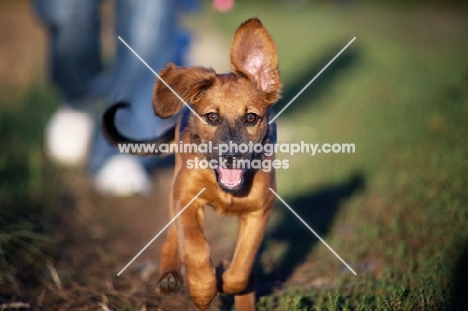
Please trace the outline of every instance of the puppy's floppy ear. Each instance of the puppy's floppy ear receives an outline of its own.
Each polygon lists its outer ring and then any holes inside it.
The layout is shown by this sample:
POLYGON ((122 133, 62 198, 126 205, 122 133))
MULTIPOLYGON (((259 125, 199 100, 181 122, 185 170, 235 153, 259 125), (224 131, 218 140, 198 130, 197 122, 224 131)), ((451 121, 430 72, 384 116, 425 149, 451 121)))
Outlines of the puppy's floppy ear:
POLYGON ((236 30, 230 52, 231 66, 234 73, 246 76, 254 83, 258 89, 265 92, 267 96, 267 100, 273 103, 278 100, 281 88, 281 83, 278 70, 278 63, 276 47, 271 37, 258 19, 254 18, 246 21, 236 30))
MULTIPOLYGON (((216 74, 214 70, 201 67, 194 67, 188 68, 182 67, 178 67, 173 64, 170 64, 160 72, 160 76, 185 102, 189 102, 191 104, 195 104, 202 92, 213 85, 216 81, 216 74)), ((162 82, 159 79, 155 84, 152 103, 155 114, 161 118, 168 118, 173 116, 182 109, 183 102, 162 82)))

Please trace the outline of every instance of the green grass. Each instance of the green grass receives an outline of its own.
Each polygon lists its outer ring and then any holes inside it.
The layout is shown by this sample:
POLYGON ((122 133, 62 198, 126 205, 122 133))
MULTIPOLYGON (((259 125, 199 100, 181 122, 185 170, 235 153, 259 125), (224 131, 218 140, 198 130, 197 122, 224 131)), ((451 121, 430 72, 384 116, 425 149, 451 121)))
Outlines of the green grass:
MULTIPOLYGON (((280 131, 288 132, 281 142, 340 143, 348 142, 356 145, 356 154, 319 155, 313 156, 303 154, 290 157, 290 169, 277 172, 279 192, 358 273, 355 277, 278 202, 269 229, 261 258, 264 279, 274 282, 280 279, 286 283, 260 290, 258 310, 443 310, 455 306, 467 306, 462 300, 467 267, 468 223, 468 70, 468 24, 462 16, 441 11, 404 10, 388 8, 308 4, 304 6, 284 7, 277 1, 269 7, 240 1, 232 14, 210 17, 229 37, 241 21, 256 15, 263 21, 277 43, 284 87, 283 105, 323 67, 353 36, 358 38, 343 55, 278 119, 280 131)), ((11 288, 11 280, 24 283, 40 281, 44 265, 57 251, 53 231, 54 220, 62 204, 59 190, 47 186, 57 176, 44 159, 42 152, 42 129, 57 100, 53 92, 33 86, 29 91, 2 98, 0 106, 0 138, 2 145, 0 160, 0 286, 11 288)), ((1 295, 15 296, 13 292, 5 292, 1 295)))
POLYGON ((56 179, 54 172, 46 165, 42 150, 42 130, 56 102, 56 97, 50 90, 37 86, 33 86, 26 90, 12 87, 7 95, 2 97, 0 103, 1 108, 0 119, 0 140, 2 144, 2 152, 0 152, 0 200, 1 204, 0 219, 0 285, 3 289, 0 293, 0 297, 17 296, 22 293, 17 290, 24 285, 31 285, 39 283, 42 275, 38 273, 51 261, 55 251, 55 246, 53 236, 54 222, 60 202, 58 190, 50 186, 51 182, 56 179))

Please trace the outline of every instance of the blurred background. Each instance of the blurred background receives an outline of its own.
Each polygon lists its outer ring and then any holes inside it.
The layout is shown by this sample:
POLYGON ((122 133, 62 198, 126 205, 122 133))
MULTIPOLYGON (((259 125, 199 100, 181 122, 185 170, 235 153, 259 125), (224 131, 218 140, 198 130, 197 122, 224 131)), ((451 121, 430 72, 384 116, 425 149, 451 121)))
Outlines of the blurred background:
MULTIPOLYGON (((254 1, 238 0, 232 10, 224 14, 216 11, 205 1, 203 10, 181 19, 192 32, 193 41, 188 57, 192 64, 212 67, 221 71, 229 70, 229 47, 234 31, 245 19, 259 17, 277 44, 283 85, 283 99, 274 107, 277 112, 355 36, 356 41, 278 118, 279 140, 285 143, 355 143, 355 154, 277 155, 281 159, 290 159, 290 168, 277 170, 278 192, 330 245, 358 273, 355 277, 278 201, 257 260, 258 310, 444 310, 468 308, 466 283, 468 260, 468 10, 463 1, 368 1, 351 0, 321 1, 296 0, 254 1)), ((27 0, 0 0, 0 309, 86 310, 195 310, 184 289, 178 294, 162 296, 155 292, 159 249, 163 238, 156 240, 119 278, 115 275, 167 222, 168 193, 172 176, 170 167, 154 172, 154 191, 146 197, 117 198, 101 195, 93 189, 85 168, 63 169, 49 162, 43 151, 43 128, 62 99, 48 80, 46 35, 27 0)), ((219 218, 206 208, 208 214, 206 229, 216 265, 233 254, 236 229, 236 219, 219 218)), ((105 1, 102 28, 105 58, 111 55, 116 41, 109 1, 105 1)), ((230 310, 233 302, 227 297, 219 296, 209 310, 230 310)))

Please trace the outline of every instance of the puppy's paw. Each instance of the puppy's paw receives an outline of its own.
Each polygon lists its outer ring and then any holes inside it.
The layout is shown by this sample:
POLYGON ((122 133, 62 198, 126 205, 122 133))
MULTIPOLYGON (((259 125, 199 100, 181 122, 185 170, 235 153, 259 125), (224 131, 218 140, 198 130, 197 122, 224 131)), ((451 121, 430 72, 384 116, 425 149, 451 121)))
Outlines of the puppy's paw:
POLYGON ((235 271, 231 268, 227 268, 223 273, 221 277, 222 281, 221 285, 222 287, 222 292, 226 294, 242 294, 250 291, 251 279, 248 274, 245 274, 244 271, 235 271))
POLYGON ((196 275, 188 273, 187 276, 187 284, 191 298, 194 303, 199 309, 204 310, 208 308, 211 303, 218 293, 216 283, 216 277, 215 272, 213 268, 209 270, 201 271, 196 275))
POLYGON ((191 296, 191 298, 194 303, 198 309, 202 310, 206 310, 211 304, 215 296, 191 296))
POLYGON ((158 282, 158 286, 160 293, 167 293, 176 292, 181 288, 183 283, 183 279, 181 275, 176 271, 170 271, 165 273, 160 277, 160 278, 158 282))

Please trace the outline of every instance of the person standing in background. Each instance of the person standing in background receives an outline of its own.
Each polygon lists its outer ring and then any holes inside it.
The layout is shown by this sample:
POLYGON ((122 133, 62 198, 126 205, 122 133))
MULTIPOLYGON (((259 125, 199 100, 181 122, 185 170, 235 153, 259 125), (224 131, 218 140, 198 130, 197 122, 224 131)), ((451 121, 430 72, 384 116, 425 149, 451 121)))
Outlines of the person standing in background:
MULTIPOLYGON (((119 113, 117 123, 120 129, 131 137, 144 138, 160 134, 175 123, 174 118, 163 120, 156 117, 152 110, 151 99, 155 76, 122 42, 116 39, 115 58, 108 71, 104 69, 101 51, 101 0, 33 0, 35 11, 48 31, 51 78, 63 98, 63 102, 51 118, 45 130, 45 150, 48 156, 57 163, 68 166, 87 165, 92 173, 94 185, 102 192, 120 196, 125 196, 147 192, 152 188, 149 173, 157 163, 158 157, 141 158, 120 153, 105 141, 100 130, 100 117, 94 114, 103 110, 102 104, 109 105, 120 100, 129 101, 132 106, 130 111, 119 113)), ((115 20, 115 34, 124 40, 157 72, 171 61, 180 66, 186 66, 183 55, 188 49, 190 38, 186 31, 178 27, 178 16, 181 9, 196 10, 199 6, 198 0, 114 0, 115 20)))

